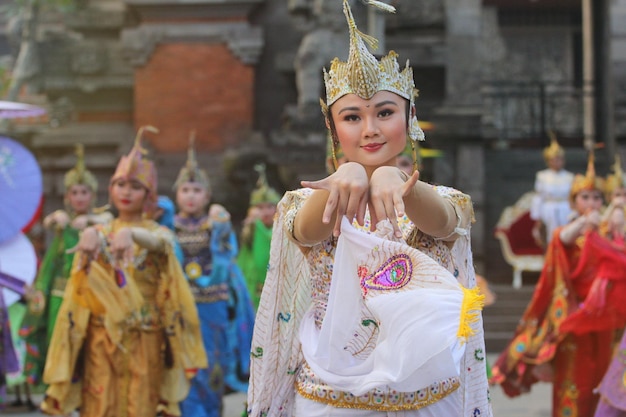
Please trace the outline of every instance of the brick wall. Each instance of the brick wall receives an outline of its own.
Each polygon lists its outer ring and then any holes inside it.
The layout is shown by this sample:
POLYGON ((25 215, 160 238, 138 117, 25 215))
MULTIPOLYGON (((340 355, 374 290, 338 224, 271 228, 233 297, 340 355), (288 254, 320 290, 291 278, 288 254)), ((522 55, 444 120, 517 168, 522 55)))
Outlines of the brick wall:
POLYGON ((191 130, 196 129, 196 141, 198 150, 213 152, 219 152, 229 145, 235 144, 251 130, 253 117, 254 72, 252 67, 245 65, 234 56, 225 45, 196 43, 170 43, 158 45, 146 65, 135 71, 135 112, 134 119, 136 127, 148 124, 154 125, 160 129, 160 134, 150 136, 151 143, 159 152, 181 152, 187 149, 187 139, 191 130))

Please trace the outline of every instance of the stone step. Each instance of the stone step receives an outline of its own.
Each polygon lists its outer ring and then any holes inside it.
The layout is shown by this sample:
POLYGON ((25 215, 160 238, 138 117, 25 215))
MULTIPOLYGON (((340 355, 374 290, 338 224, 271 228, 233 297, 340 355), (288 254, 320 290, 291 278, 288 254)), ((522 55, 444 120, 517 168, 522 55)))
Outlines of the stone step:
POLYGON ((534 285, 525 285, 518 289, 514 289, 509 285, 497 284, 499 285, 490 285, 490 289, 496 294, 496 301, 491 305, 486 307, 483 311, 483 323, 485 331, 485 341, 487 351, 491 353, 498 353, 506 347, 512 337, 521 317, 526 309, 532 297, 535 287, 534 285))

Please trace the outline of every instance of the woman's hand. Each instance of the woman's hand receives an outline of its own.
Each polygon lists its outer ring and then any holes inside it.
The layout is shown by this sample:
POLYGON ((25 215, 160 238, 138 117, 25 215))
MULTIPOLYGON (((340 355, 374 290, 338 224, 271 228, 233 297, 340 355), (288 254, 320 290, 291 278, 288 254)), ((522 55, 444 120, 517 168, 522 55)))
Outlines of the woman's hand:
POLYGON ((134 259, 134 242, 131 228, 127 227, 123 227, 116 232, 111 241, 110 250, 114 260, 115 266, 122 267, 126 267, 132 263, 134 259))
POLYGON ((70 224, 72 228, 79 230, 83 230, 84 229, 88 226, 89 220, 89 219, 88 215, 79 215, 74 218, 71 222, 70 224))
POLYGON ((83 253, 90 261, 95 259, 98 257, 101 247, 101 239, 99 235, 97 230, 93 227, 88 227, 81 233, 80 238, 78 244, 74 247, 67 250, 67 253, 74 253, 79 251, 83 253))
POLYGON ((49 229, 53 226, 57 226, 60 229, 64 229, 68 225, 70 221, 70 217, 65 211, 61 210, 56 210, 56 211, 47 216, 44 220, 44 227, 49 229))
POLYGON ((322 217, 322 222, 326 224, 330 223, 332 217, 335 212, 337 213, 333 234, 335 237, 339 236, 341 223, 344 214, 351 221, 356 217, 358 223, 363 225, 369 192, 369 187, 367 175, 364 167, 358 163, 348 162, 339 166, 336 172, 329 176, 319 181, 301 181, 302 186, 318 190, 326 190, 329 194, 322 217))
POLYGON ((590 230, 597 230, 600 224, 601 220, 601 216, 599 210, 592 210, 584 214, 584 224, 583 233, 590 230))
POLYGON ((419 171, 415 171, 406 181, 405 176, 397 167, 389 166, 383 166, 376 169, 373 173, 370 179, 369 194, 369 200, 368 204, 370 213, 372 230, 375 230, 375 225, 382 220, 389 219, 393 227, 395 236, 400 238, 402 235, 398 225, 397 218, 405 214, 405 209, 404 198, 409 194, 419 178, 419 171))

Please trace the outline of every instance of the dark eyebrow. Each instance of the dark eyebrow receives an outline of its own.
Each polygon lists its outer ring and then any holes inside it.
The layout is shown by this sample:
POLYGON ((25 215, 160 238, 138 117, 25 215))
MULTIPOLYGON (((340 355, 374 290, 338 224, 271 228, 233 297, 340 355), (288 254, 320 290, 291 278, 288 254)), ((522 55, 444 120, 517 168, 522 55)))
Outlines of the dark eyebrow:
MULTIPOLYGON (((391 100, 386 100, 375 104, 375 108, 384 107, 382 106, 389 105, 393 105, 397 107, 399 107, 397 103, 391 100)), ((360 109, 359 107, 355 106, 351 107, 346 107, 341 109, 338 113, 338 115, 345 111, 359 111, 360 109)))
POLYGON ((359 108, 355 106, 353 107, 346 107, 341 109, 338 113, 338 115, 345 111, 359 111, 359 108))
POLYGON ((378 108, 387 105, 393 105, 397 107, 399 105, 395 102, 390 100, 386 100, 376 104, 375 107, 378 108))

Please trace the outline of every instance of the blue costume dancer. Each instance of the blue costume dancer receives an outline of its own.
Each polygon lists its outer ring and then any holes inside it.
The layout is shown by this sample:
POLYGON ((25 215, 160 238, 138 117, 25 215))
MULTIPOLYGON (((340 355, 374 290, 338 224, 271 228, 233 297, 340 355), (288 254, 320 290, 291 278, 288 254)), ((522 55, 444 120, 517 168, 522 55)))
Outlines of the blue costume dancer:
POLYGON ((254 317, 254 309, 247 291, 244 278, 235 261, 238 249, 229 214, 224 207, 214 204, 210 206, 208 216, 205 211, 210 197, 210 185, 205 172, 198 168, 192 144, 186 165, 182 168, 175 184, 176 200, 179 210, 174 222, 175 230, 184 254, 183 268, 189 280, 200 318, 204 345, 209 361, 209 368, 200 370, 194 379, 188 397, 181 405, 183 416, 205 417, 220 417, 222 408, 222 398, 227 388, 236 391, 246 392, 248 387, 249 357, 254 317))

